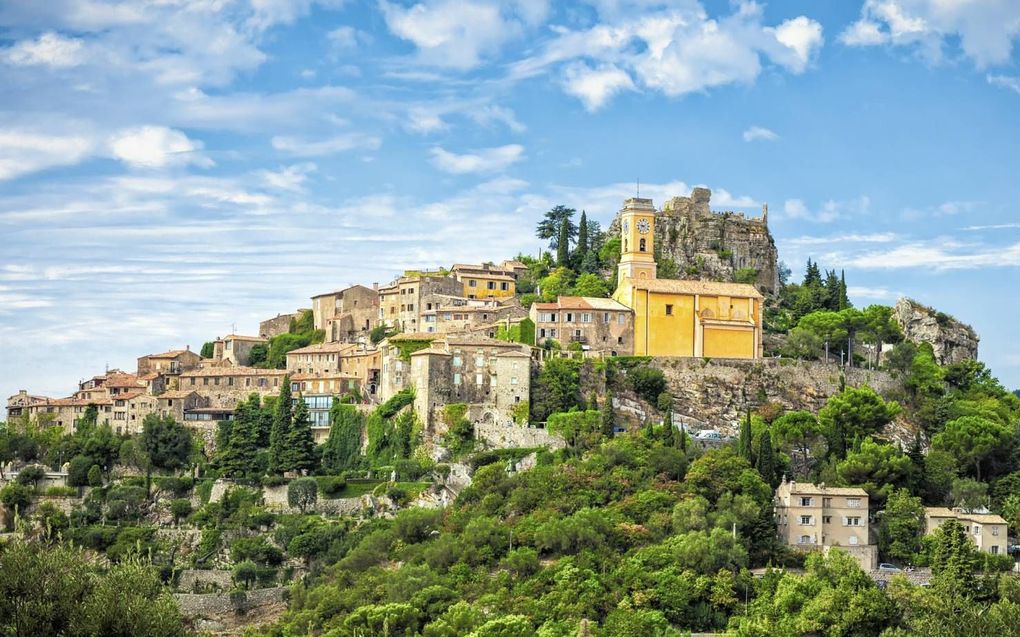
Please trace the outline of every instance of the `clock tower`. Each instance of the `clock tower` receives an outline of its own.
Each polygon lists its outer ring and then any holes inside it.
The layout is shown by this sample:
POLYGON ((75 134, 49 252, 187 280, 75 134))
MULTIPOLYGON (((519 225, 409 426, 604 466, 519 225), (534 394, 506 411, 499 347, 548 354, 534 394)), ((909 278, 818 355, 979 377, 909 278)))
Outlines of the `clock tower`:
POLYGON ((654 255, 655 209, 651 199, 630 198, 625 201, 621 216, 621 257, 618 267, 618 281, 621 285, 625 279, 644 280, 656 278, 656 267, 654 255))

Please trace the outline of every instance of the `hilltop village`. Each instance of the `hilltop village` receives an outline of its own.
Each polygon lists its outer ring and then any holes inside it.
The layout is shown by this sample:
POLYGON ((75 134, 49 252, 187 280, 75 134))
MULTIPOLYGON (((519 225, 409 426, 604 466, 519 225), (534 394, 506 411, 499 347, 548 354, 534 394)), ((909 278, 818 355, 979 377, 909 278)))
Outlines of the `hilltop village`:
POLYGON ((1020 521, 1020 398, 1004 389, 977 358, 978 335, 959 320, 906 298, 891 306, 852 307, 843 274, 809 261, 800 284, 779 261, 765 206, 760 217, 710 210, 710 191, 699 187, 656 208, 652 199, 627 198, 607 231, 561 205, 545 213, 537 234, 551 243, 545 255, 404 272, 390 283, 357 285, 312 295, 309 306, 262 320, 257 334, 217 336, 195 351, 189 346, 140 356, 133 370, 109 370, 83 381, 71 396, 53 399, 24 390, 7 399, 8 421, 0 433, 0 513, 11 535, 41 541, 14 545, 27 553, 67 542, 106 556, 118 574, 140 561, 156 568, 136 604, 168 603, 166 635, 192 629, 221 634, 290 634, 442 636, 678 635, 680 630, 733 631, 741 635, 815 634, 819 612, 848 627, 840 635, 875 635, 892 624, 924 635, 939 595, 953 593, 990 627, 1009 626, 1020 602, 1010 532, 1020 521), (782 590, 804 585, 813 591, 777 615, 782 590))

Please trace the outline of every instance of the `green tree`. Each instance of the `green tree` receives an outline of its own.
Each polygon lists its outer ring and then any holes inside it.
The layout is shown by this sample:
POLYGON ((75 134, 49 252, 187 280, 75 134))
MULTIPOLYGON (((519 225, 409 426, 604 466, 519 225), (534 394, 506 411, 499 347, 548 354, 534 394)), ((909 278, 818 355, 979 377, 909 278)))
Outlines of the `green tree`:
POLYGON ((360 462, 360 456, 362 429, 364 422, 364 416, 352 405, 345 405, 334 399, 330 412, 330 432, 322 450, 322 468, 327 473, 338 474, 345 470, 357 467, 360 462))
POLYGON ((982 464, 997 452, 1008 452, 1012 445, 1013 431, 1010 427, 988 419, 976 416, 965 416, 949 422, 943 431, 935 435, 932 441, 932 448, 948 451, 963 465, 972 468, 977 479, 982 480, 982 464))
POLYGON ((829 453, 839 458, 845 457, 850 443, 854 438, 867 436, 877 433, 900 413, 900 407, 895 401, 886 402, 868 386, 857 388, 848 388, 839 394, 833 395, 819 412, 818 419, 828 441, 829 453))
POLYGON ((884 559, 904 563, 912 562, 915 555, 921 551, 921 539, 924 529, 924 509, 920 498, 912 496, 906 489, 899 489, 890 494, 881 515, 879 527, 879 549, 884 559))
POLYGON ((169 470, 176 470, 186 465, 192 451, 192 441, 190 433, 185 427, 176 422, 172 415, 162 416, 150 412, 143 420, 143 428, 141 438, 142 446, 150 461, 151 465, 157 468, 169 470))
POLYGON ((545 422, 551 413, 566 412, 582 406, 582 398, 580 394, 580 364, 577 360, 556 357, 547 359, 532 386, 532 419, 537 422, 545 422))
POLYGON ((269 443, 269 472, 278 474, 287 470, 286 445, 289 438, 293 417, 293 403, 291 395, 290 376, 286 375, 283 380, 274 408, 274 414, 269 443))
POLYGON ((317 466, 316 450, 307 404, 300 395, 295 402, 292 424, 287 434, 284 450, 284 454, 286 470, 300 472, 310 472, 317 466))
POLYGON ((869 503, 873 509, 880 507, 888 495, 896 487, 904 487, 908 486, 913 466, 910 459, 893 445, 876 442, 869 437, 860 442, 859 448, 852 450, 836 465, 836 474, 842 485, 863 487, 869 494, 869 503))
POLYGON ((203 358, 209 359, 213 358, 214 354, 214 342, 204 342, 201 348, 200 355, 203 358))
POLYGON ((559 243, 559 239, 564 221, 566 221, 568 229, 567 235, 569 240, 577 236, 578 229, 571 221, 576 210, 562 205, 558 205, 545 213, 543 219, 538 225, 536 231, 536 236, 541 239, 549 240, 549 246, 550 250, 557 250, 559 243))
POLYGON ((578 227, 577 252, 579 256, 578 261, 579 262, 585 257, 590 248, 589 241, 589 227, 585 211, 582 210, 578 227))
POLYGON ((250 478, 255 476, 259 470, 256 460, 259 450, 259 397, 253 393, 247 401, 241 401, 235 410, 235 417, 230 432, 229 442, 218 454, 217 463, 226 476, 236 478, 250 478))
POLYGON ((975 574, 979 563, 977 548, 968 536, 966 530, 960 522, 954 518, 949 518, 931 533, 931 545, 929 558, 932 571, 932 583, 942 591, 950 594, 967 596, 976 591, 975 574))
POLYGON ((291 480, 287 490, 288 504, 292 507, 299 508, 302 513, 305 513, 308 507, 312 506, 317 502, 318 496, 318 488, 316 480, 311 477, 305 477, 291 480))
POLYGON ((760 435, 758 451, 755 460, 755 467, 764 480, 771 486, 774 487, 778 484, 777 473, 777 461, 771 439, 770 432, 767 430, 760 435))
POLYGON ((753 462, 753 442, 751 424, 751 415, 749 410, 746 417, 741 420, 738 441, 738 445, 740 456, 749 462, 753 462))
POLYGON ((557 243, 557 265, 564 267, 569 266, 570 248, 570 224, 569 219, 564 218, 561 222, 558 234, 557 243))
POLYGON ((0 502, 10 511, 20 510, 22 512, 32 502, 33 489, 22 484, 16 483, 9 483, 0 490, 0 502))
POLYGON ((607 391, 604 398, 601 410, 601 428, 602 434, 607 438, 613 438, 615 426, 615 418, 613 408, 613 392, 607 391))
POLYGON ((585 273, 578 276, 575 282, 572 292, 573 296, 592 297, 607 297, 609 293, 608 287, 604 280, 598 275, 593 273, 585 273))
POLYGON ((802 466, 806 468, 808 464, 808 457, 811 447, 819 438, 822 432, 821 427, 816 417, 809 412, 801 411, 792 411, 781 416, 772 423, 772 432, 777 442, 781 445, 788 448, 793 452, 800 452, 802 466))

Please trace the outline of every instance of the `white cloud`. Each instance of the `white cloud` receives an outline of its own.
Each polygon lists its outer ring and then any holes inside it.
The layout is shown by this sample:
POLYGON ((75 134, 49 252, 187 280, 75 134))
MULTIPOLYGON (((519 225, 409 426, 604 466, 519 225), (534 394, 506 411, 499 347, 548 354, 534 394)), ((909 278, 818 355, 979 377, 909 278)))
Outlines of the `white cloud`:
POLYGON ((6 180, 55 166, 73 165, 83 160, 94 152, 96 144, 90 136, 77 134, 61 135, 48 134, 24 129, 0 129, 0 180, 6 180))
POLYGON ((477 66, 485 55, 495 52, 505 42, 517 32, 514 22, 505 21, 497 4, 486 2, 439 0, 418 3, 406 8, 384 0, 380 0, 380 6, 389 29, 397 36, 412 43, 418 48, 420 57, 424 62, 438 66, 468 69, 477 66))
POLYGON ((621 91, 634 89, 633 81, 626 72, 612 65, 604 65, 594 68, 580 62, 569 65, 565 70, 563 84, 567 93, 581 99, 587 111, 595 111, 601 108, 612 96, 621 91))
POLYGON ((868 214, 870 210, 870 197, 862 196, 855 199, 843 201, 830 200, 826 201, 817 209, 811 210, 802 199, 787 199, 784 203, 782 216, 788 219, 811 221, 821 223, 830 223, 843 218, 850 218, 868 214))
POLYGON ((305 183, 311 173, 317 171, 317 165, 310 162, 282 167, 274 171, 264 170, 257 173, 262 179, 267 188, 296 192, 303 192, 305 183))
POLYGON ((826 236, 805 236, 784 240, 783 243, 797 246, 812 245, 835 244, 862 243, 888 243, 896 240, 899 236, 894 233, 888 232, 886 233, 858 234, 857 233, 826 236))
POLYGON ((1020 77, 1003 75, 992 75, 990 74, 985 77, 988 83, 994 86, 1011 90, 1020 94, 1020 77))
POLYGON ((774 34, 776 40, 789 50, 785 52, 777 49, 769 51, 775 61, 786 66, 796 73, 804 72, 816 53, 822 46, 824 42, 822 26, 817 22, 804 16, 799 16, 782 23, 773 30, 765 29, 774 34))
POLYGON ((900 298, 903 294, 899 292, 892 291, 885 287, 847 286, 847 295, 852 299, 860 298, 882 300, 892 300, 900 298))
POLYGON ((938 271, 963 270, 986 268, 1009 268, 1020 267, 1020 243, 1003 246, 988 246, 977 244, 963 244, 950 239, 939 239, 930 241, 917 241, 903 244, 890 249, 853 254, 835 254, 827 258, 826 262, 839 262, 849 268, 890 270, 909 269, 924 269, 938 271))
POLYGON ((523 158, 524 147, 517 144, 511 144, 498 147, 477 150, 471 153, 461 154, 454 153, 437 146, 431 149, 432 163, 441 170, 453 174, 482 173, 502 170, 523 158))
POLYGON ((308 139, 290 136, 274 136, 271 141, 272 146, 277 150, 296 156, 309 157, 330 155, 359 149, 366 150, 377 150, 381 144, 381 140, 377 137, 361 133, 349 133, 326 138, 308 139))
POLYGON ((961 52, 979 68, 1008 63, 1011 58, 1014 40, 1020 37, 1020 4, 1013 0, 960 1, 956 0, 866 0, 862 8, 860 19, 849 26, 840 36, 842 42, 850 46, 867 46, 886 45, 907 47, 914 50, 931 63, 942 62, 948 43, 957 43, 961 52))
POLYGON ((762 141, 775 141, 779 139, 779 135, 770 129, 758 126, 751 126, 743 132, 743 139, 745 142, 762 141))
POLYGON ((434 110, 426 107, 417 106, 409 109, 407 117, 406 128, 412 132, 426 134, 442 130, 447 128, 447 123, 442 119, 441 115, 434 110))
POLYGON ((3 57, 11 64, 21 66, 31 66, 40 65, 55 68, 69 68, 81 64, 84 45, 82 40, 74 38, 66 38, 52 31, 47 31, 34 40, 24 40, 3 51, 3 57))
POLYGON ((369 39, 367 34, 348 25, 344 25, 333 30, 327 34, 327 38, 331 46, 336 50, 352 50, 357 48, 369 39))
POLYGON ((199 152, 204 147, 201 141, 189 139, 182 131, 160 126, 142 126, 120 131, 112 136, 109 141, 110 151, 115 158, 134 167, 149 168, 160 168, 190 164, 206 167, 213 165, 213 161, 199 152))

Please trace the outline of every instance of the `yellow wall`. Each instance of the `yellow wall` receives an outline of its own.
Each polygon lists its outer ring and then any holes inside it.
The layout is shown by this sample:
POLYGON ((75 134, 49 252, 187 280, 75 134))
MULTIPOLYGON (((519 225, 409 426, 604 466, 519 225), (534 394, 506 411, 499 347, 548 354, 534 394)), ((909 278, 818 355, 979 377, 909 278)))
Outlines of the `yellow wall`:
POLYGON ((484 275, 462 275, 462 280, 464 287, 464 296, 469 297, 473 295, 476 298, 482 299, 491 297, 497 298, 509 297, 515 295, 515 282, 495 279, 487 277, 484 275), (489 290, 487 286, 489 281, 494 281, 496 289, 489 290), (508 290, 501 290, 501 283, 508 283, 508 290), (470 281, 476 281, 476 287, 470 287, 470 281))
POLYGON ((714 328, 706 326, 704 330, 704 356, 711 358, 754 358, 754 331, 750 328, 737 330, 737 329, 714 328))

